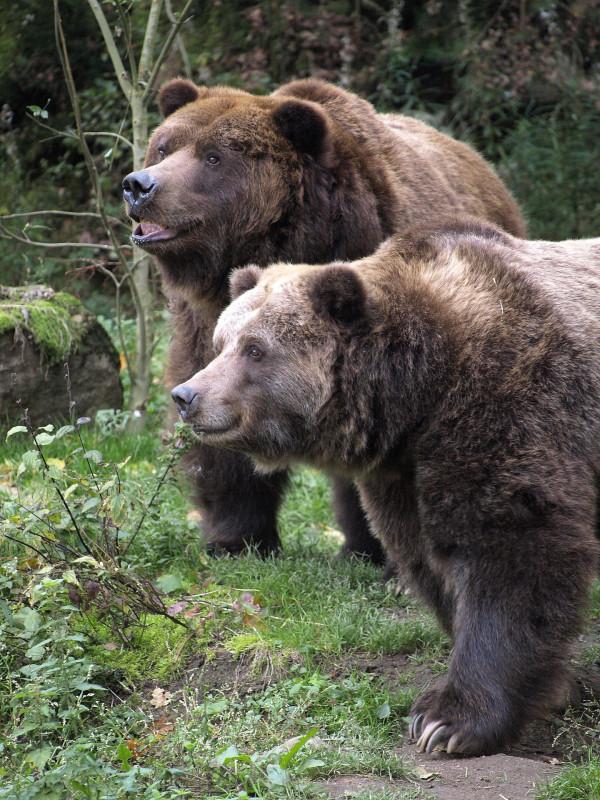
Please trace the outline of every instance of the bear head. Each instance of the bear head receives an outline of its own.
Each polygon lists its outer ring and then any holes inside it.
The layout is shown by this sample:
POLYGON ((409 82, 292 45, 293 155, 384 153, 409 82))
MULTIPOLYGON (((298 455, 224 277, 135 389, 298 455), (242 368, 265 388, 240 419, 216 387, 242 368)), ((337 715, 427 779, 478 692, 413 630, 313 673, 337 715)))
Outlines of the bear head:
MULTIPOLYGON (((320 105, 309 100, 275 96, 259 97, 240 90, 218 87, 199 87, 186 80, 176 79, 166 84, 159 93, 159 107, 165 118, 150 138, 144 168, 128 175, 123 182, 124 198, 130 217, 138 223, 132 235, 133 243, 158 257, 168 286, 202 296, 226 291, 228 273, 233 266, 246 264, 267 239, 289 238, 289 218, 308 195, 324 194, 332 187, 329 171, 335 160, 331 119, 320 105), (314 176, 311 186, 307 184, 307 170, 314 176)), ((310 233, 316 247, 319 243, 319 220, 315 219, 310 233)), ((331 237, 326 221, 322 223, 324 240, 331 237)), ((276 260, 271 252, 264 263, 276 260)))
POLYGON ((214 346, 217 356, 207 367, 173 390, 172 395, 183 417, 206 444, 242 451, 252 456, 261 470, 273 470, 295 460, 327 465, 331 450, 335 451, 334 460, 350 464, 360 449, 361 436, 357 436, 347 415, 348 390, 340 373, 341 359, 351 364, 374 323, 374 314, 363 281, 351 266, 334 264, 320 267, 301 265, 275 265, 263 271, 253 265, 234 271, 230 283, 233 301, 221 315, 214 332, 214 346))

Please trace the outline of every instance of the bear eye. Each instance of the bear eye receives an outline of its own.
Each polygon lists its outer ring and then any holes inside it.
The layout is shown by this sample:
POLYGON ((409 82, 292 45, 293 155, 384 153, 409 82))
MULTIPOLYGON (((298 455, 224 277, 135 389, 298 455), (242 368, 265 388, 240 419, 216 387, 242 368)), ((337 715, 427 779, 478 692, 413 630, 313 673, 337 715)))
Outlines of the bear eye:
POLYGON ((160 161, 164 159, 166 155, 166 150, 164 146, 159 146, 157 149, 158 155, 159 153, 160 161))
POLYGON ((205 160, 209 165, 214 166, 218 165, 219 164, 221 160, 219 155, 215 153, 208 153, 205 160))
POLYGON ((250 358, 255 361, 259 361, 263 355, 263 351, 256 345, 249 345, 246 350, 246 355, 250 358))

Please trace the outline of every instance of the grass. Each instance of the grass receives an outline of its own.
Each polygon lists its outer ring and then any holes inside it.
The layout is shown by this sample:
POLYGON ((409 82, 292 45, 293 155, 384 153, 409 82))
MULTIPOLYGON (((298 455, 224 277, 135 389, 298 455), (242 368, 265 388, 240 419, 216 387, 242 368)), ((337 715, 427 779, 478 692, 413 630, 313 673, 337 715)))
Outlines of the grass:
POLYGON ((598 800, 600 796, 600 758, 590 758, 588 762, 580 765, 575 765, 568 768, 558 777, 551 782, 537 794, 536 800, 598 800))
MULTIPOLYGON (((0 796, 14 800, 78 798, 239 798, 324 798, 324 781, 348 774, 380 782, 372 789, 359 785, 354 797, 363 800, 409 800, 428 797, 412 780, 411 768, 394 751, 405 735, 406 717, 417 690, 414 679, 420 668, 432 673, 445 669, 450 645, 430 615, 412 598, 396 598, 382 583, 380 571, 362 561, 336 559, 340 538, 333 522, 327 481, 313 470, 297 472, 280 516, 284 551, 278 558, 261 559, 251 552, 239 558, 208 559, 204 553, 196 522, 178 485, 167 482, 130 553, 131 567, 155 580, 181 615, 190 614, 192 631, 150 614, 124 645, 98 609, 81 609, 69 602, 69 575, 40 574, 40 564, 8 540, 0 543, 0 611, 13 613, 3 643, 0 631, 0 796), (43 697, 48 697, 46 717, 34 714, 43 697), (385 658, 391 659, 393 680, 384 673, 385 658), (392 787, 380 788, 382 778, 394 780, 392 787), (9 709, 1 705, 8 697, 17 698, 9 709)), ((100 451, 105 461, 124 462, 120 478, 133 499, 150 497, 159 471, 159 434, 150 430, 134 437, 115 430, 91 427, 83 431, 85 448, 100 451)), ((31 445, 16 438, 0 448, 0 496, 14 498, 16 489, 24 502, 35 495, 44 476, 29 469, 17 477, 18 466, 31 445)), ((598 764, 595 753, 590 760, 558 777, 556 794, 541 794, 539 798, 597 798, 598 764)), ((85 474, 86 464, 64 437, 45 448, 46 456, 85 474)), ((600 613, 600 590, 595 589, 591 617, 600 613)), ((568 728, 593 724, 589 716, 568 728)))

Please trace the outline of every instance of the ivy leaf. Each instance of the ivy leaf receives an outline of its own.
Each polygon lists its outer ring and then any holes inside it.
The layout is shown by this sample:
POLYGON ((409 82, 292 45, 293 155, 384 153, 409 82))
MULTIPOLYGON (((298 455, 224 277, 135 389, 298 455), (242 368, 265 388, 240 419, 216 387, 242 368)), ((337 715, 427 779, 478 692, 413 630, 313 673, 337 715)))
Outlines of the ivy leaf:
POLYGON ((289 774, 287 770, 283 768, 278 764, 268 764, 266 769, 267 779, 272 785, 283 786, 287 784, 289 780, 289 774))
POLYGON ((53 753, 53 748, 47 745, 27 753, 26 760, 40 771, 42 771, 53 753))
POLYGON ((60 427, 56 433, 55 438, 59 439, 75 430, 75 427, 72 425, 67 425, 60 427))
POLYGON ((183 587, 182 579, 177 574, 163 574, 156 579, 156 583, 160 590, 166 594, 171 593, 183 587))
POLYGON ((51 434, 44 432, 40 432, 42 433, 37 434, 35 438, 36 443, 41 446, 45 446, 50 444, 54 442, 55 436, 51 434))
POLYGON ((95 508, 100 504, 100 498, 96 497, 91 497, 86 500, 83 505, 81 509, 81 513, 85 513, 90 511, 95 508))
POLYGON ((36 632, 40 627, 42 622, 41 617, 37 611, 31 607, 25 606, 18 611, 14 616, 14 619, 20 623, 27 632, 32 633, 36 632))
POLYGON ((239 752, 235 745, 230 745, 230 746, 217 753, 214 760, 216 764, 220 765, 224 765, 229 759, 236 758, 239 754, 239 752))
POLYGON ((20 425, 12 427, 7 433, 6 436, 6 440, 15 435, 19 433, 27 433, 28 431, 27 427, 20 425))
POLYGON ((99 465, 103 463, 103 456, 99 451, 95 450, 91 450, 84 453, 84 458, 85 458, 99 465))

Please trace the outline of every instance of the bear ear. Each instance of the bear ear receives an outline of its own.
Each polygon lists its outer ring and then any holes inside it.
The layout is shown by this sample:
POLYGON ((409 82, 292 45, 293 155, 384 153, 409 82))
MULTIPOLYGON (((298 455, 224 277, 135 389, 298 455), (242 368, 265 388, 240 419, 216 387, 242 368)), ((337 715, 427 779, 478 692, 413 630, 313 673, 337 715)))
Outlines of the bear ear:
POLYGON ((250 290, 256 286, 261 274, 261 268, 253 264, 234 270, 229 279, 229 287, 230 299, 233 301, 242 294, 250 290))
POLYGON ((296 100, 287 100, 278 105, 273 114, 273 120, 280 131, 298 151, 310 155, 316 160, 321 160, 331 149, 331 140, 328 122, 325 113, 314 103, 296 100))
POLYGON ((191 81, 177 78, 170 81, 163 85, 160 90, 158 96, 158 103, 159 109, 163 117, 167 117, 187 103, 195 101, 199 96, 199 91, 197 86, 191 81))
POLYGON ((342 327, 351 328, 361 324, 365 320, 367 313, 367 295, 362 281, 358 275, 353 269, 343 266, 329 266, 315 269, 316 274, 313 279, 310 289, 310 298, 315 313, 322 318, 333 321, 342 327))

